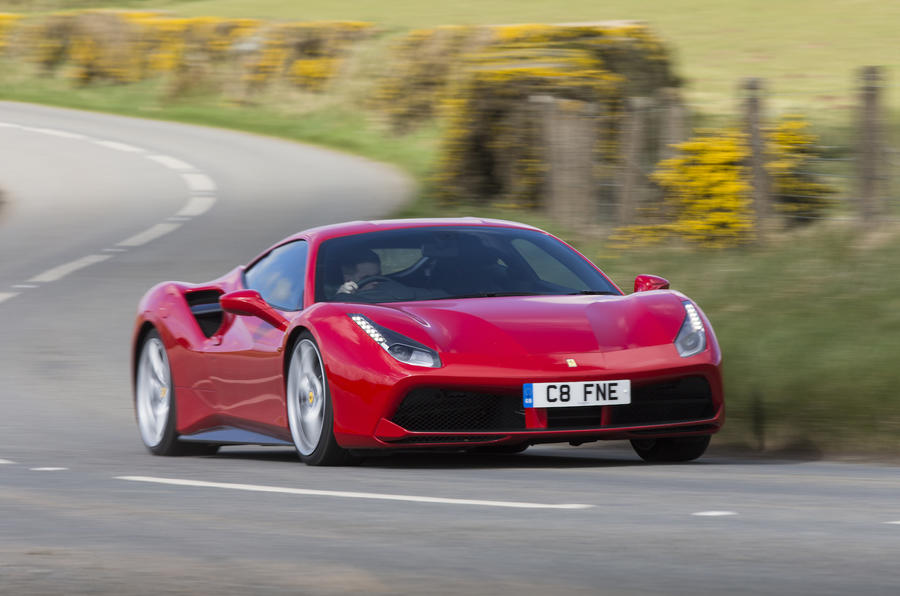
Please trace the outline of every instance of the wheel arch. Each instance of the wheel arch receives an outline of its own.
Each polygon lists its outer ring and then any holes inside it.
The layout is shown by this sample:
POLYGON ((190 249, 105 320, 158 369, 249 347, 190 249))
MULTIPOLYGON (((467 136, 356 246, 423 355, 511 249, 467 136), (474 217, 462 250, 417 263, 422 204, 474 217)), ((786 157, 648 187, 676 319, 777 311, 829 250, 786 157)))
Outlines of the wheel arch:
POLYGON ((145 320, 140 326, 135 334, 132 347, 131 368, 131 373, 132 390, 136 388, 137 376, 138 360, 140 356, 140 350, 148 334, 152 331, 158 331, 155 325, 150 320, 145 320))
POLYGON ((285 390, 285 397, 287 392, 287 386, 288 370, 293 350, 299 338, 304 332, 309 332, 315 339, 315 335, 310 328, 305 325, 298 325, 291 330, 285 342, 285 346, 283 352, 282 373, 285 390))

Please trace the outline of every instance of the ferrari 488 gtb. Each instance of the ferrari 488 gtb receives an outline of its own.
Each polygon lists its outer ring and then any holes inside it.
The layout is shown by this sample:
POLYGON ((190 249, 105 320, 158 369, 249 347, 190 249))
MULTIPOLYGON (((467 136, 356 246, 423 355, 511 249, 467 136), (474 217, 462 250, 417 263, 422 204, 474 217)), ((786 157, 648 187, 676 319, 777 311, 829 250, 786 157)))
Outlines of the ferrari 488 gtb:
POLYGON ((351 461, 368 451, 430 448, 512 452, 540 443, 625 439, 647 461, 685 461, 699 457, 724 420, 720 351, 708 320, 698 306, 659 277, 638 275, 634 293, 626 295, 593 264, 567 244, 539 229, 509 222, 463 218, 358 222, 311 229, 284 240, 246 264, 207 284, 165 282, 151 289, 140 302, 133 344, 136 418, 143 442, 155 454, 214 452, 220 444, 293 445, 307 464, 338 464, 351 461))

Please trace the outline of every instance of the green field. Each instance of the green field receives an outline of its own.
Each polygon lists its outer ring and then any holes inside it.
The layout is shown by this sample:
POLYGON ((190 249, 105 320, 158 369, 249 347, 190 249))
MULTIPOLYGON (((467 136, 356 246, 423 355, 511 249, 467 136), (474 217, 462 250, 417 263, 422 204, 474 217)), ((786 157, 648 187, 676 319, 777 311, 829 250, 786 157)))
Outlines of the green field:
MULTIPOLYGON (((231 106, 214 95, 167 101, 161 82, 74 88, 66 79, 36 77, 32 68, 0 60, 0 98, 29 101, 234 128, 335 147, 401 165, 424 183, 421 197, 398 215, 488 215, 530 221, 570 238, 628 291, 637 273, 656 273, 699 301, 714 324, 724 351, 729 421, 719 442, 772 449, 809 445, 831 454, 900 454, 900 368, 894 363, 900 353, 900 223, 887 223, 868 231, 851 222, 833 221, 784 234, 764 247, 718 251, 673 247, 622 251, 595 238, 576 238, 532 213, 473 205, 437 206, 427 191, 439 134, 435 126, 398 138, 376 119, 357 109, 374 83, 370 77, 342 84, 325 99, 275 89, 254 107, 231 106)), ((696 0, 681 2, 613 0, 602 4, 577 0, 562 4, 530 0, 461 1, 441 4, 396 0, 345 1, 227 0, 97 2, 0 0, 0 10, 41 11, 97 5, 165 9, 188 15, 245 16, 309 20, 332 19, 372 20, 385 28, 388 35, 413 27, 452 23, 561 22, 637 19, 648 21, 672 47, 697 123, 734 118, 737 103, 736 84, 744 75, 767 78, 770 112, 798 111, 808 115, 827 144, 851 147, 856 69, 867 64, 885 65, 894 163, 900 163, 900 55, 895 44, 900 25, 900 3, 840 0, 828 2, 758 0, 727 2, 696 0)), ((366 45, 355 59, 375 63, 384 53, 384 39, 366 45)), ((896 209, 900 184, 892 188, 896 209)))

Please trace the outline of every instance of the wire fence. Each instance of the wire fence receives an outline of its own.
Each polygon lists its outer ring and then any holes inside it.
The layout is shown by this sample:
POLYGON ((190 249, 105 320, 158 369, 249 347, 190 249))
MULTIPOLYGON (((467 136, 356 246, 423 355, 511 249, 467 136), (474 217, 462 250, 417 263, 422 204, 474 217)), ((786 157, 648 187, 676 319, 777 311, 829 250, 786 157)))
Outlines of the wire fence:
MULTIPOLYGON (((900 221, 900 122, 892 121, 885 97, 900 88, 900 84, 885 84, 881 69, 867 66, 843 88, 808 90, 770 89, 763 80, 746 80, 739 87, 735 102, 736 110, 730 117, 715 117, 715 123, 744 130, 751 151, 746 164, 750 177, 756 221, 773 228, 783 224, 784 214, 778 204, 828 199, 825 208, 789 214, 791 219, 806 221, 825 220, 900 221), (790 173, 817 186, 818 193, 773 188, 771 141, 767 139, 779 121, 800 115, 809 125, 807 132, 813 141, 798 148, 803 158, 790 173)), ((690 121, 704 112, 705 105, 685 100, 673 89, 654 97, 628 100, 618 143, 619 156, 615 163, 583 173, 583 188, 590 188, 596 198, 596 211, 588 217, 577 209, 557 209, 566 215, 561 223, 584 227, 603 223, 624 226, 646 223, 645 214, 665 211, 663 193, 654 176, 662 160, 677 155, 676 146, 692 137, 690 121)), ((564 167, 550 159, 550 178, 564 170, 566 177, 578 176, 569 163, 564 167)), ((582 137, 579 147, 555 152, 559 159, 571 159, 571 151, 591 151, 582 137)), ((549 191, 571 192, 580 185, 570 180, 568 184, 548 185, 549 191)), ((557 206, 566 199, 548 197, 557 206)))

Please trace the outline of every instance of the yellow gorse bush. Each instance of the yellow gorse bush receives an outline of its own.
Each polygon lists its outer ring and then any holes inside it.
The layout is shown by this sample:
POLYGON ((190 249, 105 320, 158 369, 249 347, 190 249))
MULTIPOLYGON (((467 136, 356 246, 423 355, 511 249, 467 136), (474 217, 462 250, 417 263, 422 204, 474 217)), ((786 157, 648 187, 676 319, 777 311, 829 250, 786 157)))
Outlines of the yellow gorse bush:
POLYGON ((318 91, 324 88, 328 81, 334 77, 342 62, 339 58, 319 57, 321 58, 300 59, 294 60, 290 68, 290 79, 295 85, 309 89, 309 90, 318 91))
POLYGON ((608 71, 587 51, 572 49, 558 50, 550 54, 534 49, 495 46, 467 58, 467 69, 441 106, 446 118, 436 181, 439 195, 446 201, 470 200, 499 202, 506 205, 529 208, 541 206, 547 170, 544 132, 534 97, 543 95, 600 105, 618 103, 622 77, 608 71))
POLYGON ((588 116, 585 126, 596 126, 597 136, 594 152, 597 178, 607 177, 620 159, 618 151, 624 96, 653 94, 658 88, 678 84, 663 56, 664 48, 644 26, 635 22, 569 26, 532 24, 414 31, 395 52, 405 52, 398 75, 390 78, 382 89, 382 100, 396 127, 436 114, 444 116, 445 124, 436 179, 439 194, 445 201, 496 201, 505 205, 532 208, 542 206, 547 180, 546 134, 541 107, 533 100, 540 95, 561 100, 560 106, 584 106, 595 110, 596 118, 588 116))
POLYGON ((352 45, 371 33, 373 25, 369 23, 353 21, 307 22, 284 23, 271 26, 263 32, 264 40, 258 52, 247 62, 244 73, 245 80, 252 85, 261 86, 277 78, 284 77, 295 85, 315 91, 322 90, 337 74, 344 58, 352 45))
MULTIPOLYGON (((160 74, 173 73, 180 82, 178 88, 189 86, 191 79, 224 68, 230 68, 227 77, 236 75, 247 85, 258 87, 272 80, 282 79, 312 90, 321 90, 336 74, 349 47, 369 33, 373 26, 369 23, 352 21, 334 22, 266 23, 255 19, 208 17, 181 18, 150 11, 86 10, 49 15, 30 24, 24 43, 31 59, 49 72, 65 66, 69 75, 85 85, 94 81, 133 82, 160 74)), ((0 44, 3 40, 4 24, 12 19, 0 20, 0 44)))
POLYGON ((3 52, 7 48, 9 38, 19 22, 22 18, 21 15, 6 13, 0 13, 0 52, 3 52))
POLYGON ((661 162, 658 171, 653 177, 665 191, 666 203, 673 221, 655 228, 651 226, 637 229, 638 234, 660 235, 667 232, 692 241, 714 246, 725 246, 743 243, 751 239, 754 231, 754 223, 746 163, 749 154, 745 137, 739 130, 705 130, 688 142, 678 145, 680 156, 661 162))
MULTIPOLYGON (((756 223, 753 216, 749 172, 746 165, 749 154, 746 136, 736 129, 703 130, 689 141, 678 146, 679 156, 660 163, 653 178, 665 191, 664 221, 658 224, 634 226, 620 231, 617 239, 628 242, 654 242, 673 236, 714 247, 731 246, 747 242, 754 237, 756 223)), ((779 121, 766 134, 768 160, 766 166, 772 178, 773 197, 776 209, 791 224, 804 223, 821 216, 830 203, 829 197, 834 191, 810 171, 810 160, 816 155, 815 146, 816 138, 809 130, 809 124, 800 116, 790 116, 779 121)))
POLYGON ((473 27, 443 27, 414 31, 396 43, 390 73, 385 76, 375 99, 397 129, 402 130, 433 117, 453 86, 453 81, 465 75, 463 71, 469 67, 471 57, 490 50, 522 50, 544 52, 551 60, 554 52, 573 50, 584 51, 587 59, 604 70, 623 76, 624 95, 646 95, 661 87, 677 85, 678 81, 671 72, 666 47, 644 24, 633 22, 611 22, 585 25, 563 25, 529 24, 473 27))
POLYGON ((773 192, 777 211, 783 215, 790 224, 799 225, 810 222, 819 217, 832 203, 831 195, 836 191, 831 187, 819 181, 816 175, 812 173, 811 161, 819 155, 816 147, 817 137, 809 131, 810 124, 798 115, 789 115, 780 120, 768 135, 768 151, 770 158, 766 165, 773 183, 773 192))

